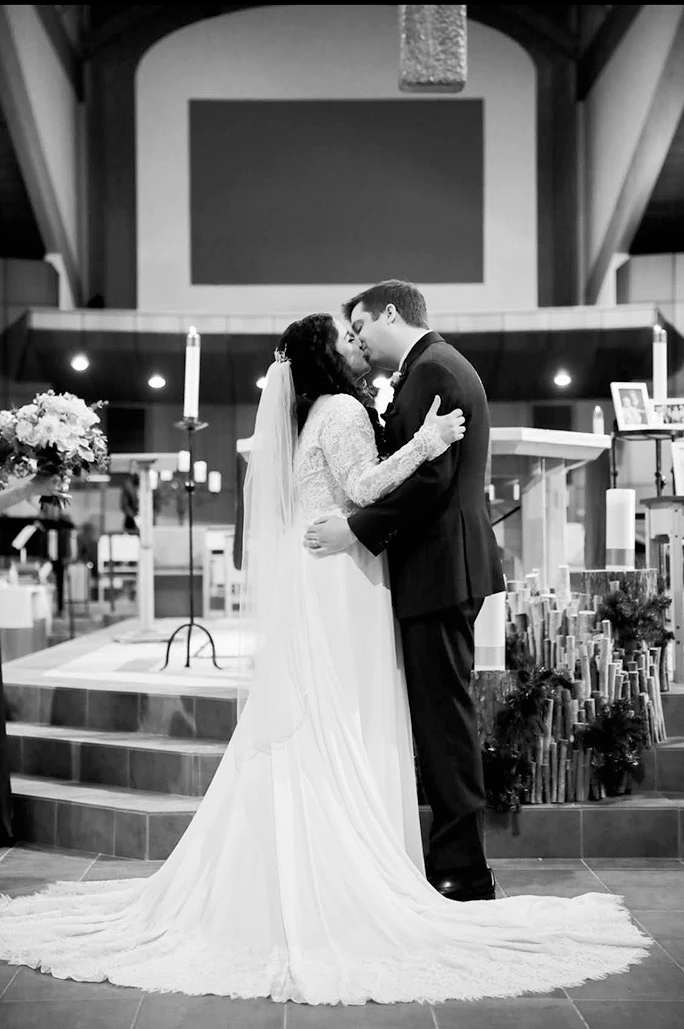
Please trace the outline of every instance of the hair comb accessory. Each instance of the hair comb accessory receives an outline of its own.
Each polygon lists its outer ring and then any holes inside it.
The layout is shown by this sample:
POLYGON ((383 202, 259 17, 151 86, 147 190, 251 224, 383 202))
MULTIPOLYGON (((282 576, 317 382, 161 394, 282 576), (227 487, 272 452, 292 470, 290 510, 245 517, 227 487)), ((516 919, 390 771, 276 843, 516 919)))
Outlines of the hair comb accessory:
POLYGON ((280 350, 276 349, 274 352, 274 358, 277 363, 283 363, 289 361, 289 359, 285 350, 280 350))

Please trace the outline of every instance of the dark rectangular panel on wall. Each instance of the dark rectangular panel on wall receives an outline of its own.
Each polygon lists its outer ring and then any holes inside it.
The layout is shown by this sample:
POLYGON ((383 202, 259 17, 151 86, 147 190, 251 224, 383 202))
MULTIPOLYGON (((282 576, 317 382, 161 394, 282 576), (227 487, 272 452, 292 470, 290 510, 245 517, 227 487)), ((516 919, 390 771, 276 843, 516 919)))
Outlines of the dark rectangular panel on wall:
POLYGON ((572 404, 549 404, 533 405, 532 411, 534 428, 547 429, 562 431, 570 431, 573 427, 573 413, 572 404))
POLYGON ((422 100, 382 101, 252 101, 198 100, 190 102, 191 277, 194 285, 365 283, 393 277, 429 283, 478 283, 483 281, 484 222, 484 113, 482 100, 422 100))
POLYGON ((106 431, 108 439, 110 453, 141 453, 146 451, 145 436, 145 409, 141 407, 117 407, 111 406, 106 409, 106 431))

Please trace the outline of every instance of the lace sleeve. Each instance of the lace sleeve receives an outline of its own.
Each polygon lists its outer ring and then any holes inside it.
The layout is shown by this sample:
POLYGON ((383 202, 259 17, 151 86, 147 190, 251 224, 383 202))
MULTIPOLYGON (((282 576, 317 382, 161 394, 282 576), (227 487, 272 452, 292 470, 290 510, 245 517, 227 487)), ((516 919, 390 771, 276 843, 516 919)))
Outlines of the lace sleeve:
POLYGON ((380 462, 372 426, 363 406, 353 397, 342 393, 333 397, 327 402, 320 431, 320 445, 332 474, 352 502, 361 507, 370 505, 403 483, 424 462, 440 456, 448 447, 434 429, 422 427, 411 440, 389 458, 380 462))

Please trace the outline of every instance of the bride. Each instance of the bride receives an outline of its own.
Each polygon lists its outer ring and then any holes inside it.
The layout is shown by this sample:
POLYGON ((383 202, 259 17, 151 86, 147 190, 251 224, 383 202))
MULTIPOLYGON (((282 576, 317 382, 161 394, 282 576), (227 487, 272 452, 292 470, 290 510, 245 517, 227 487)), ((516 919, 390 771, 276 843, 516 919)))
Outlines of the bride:
POLYGON ((288 327, 281 340, 259 406, 245 492, 246 588, 244 642, 256 652, 249 694, 220 766, 188 830, 164 865, 150 879, 54 884, 35 896, 0 899, 0 959, 80 981, 108 981, 140 989, 318 1004, 447 1000, 513 996, 571 986, 623 970, 644 956, 648 939, 633 925, 619 898, 597 893, 575 898, 526 897, 465 903, 449 901, 429 885, 424 874, 408 707, 384 561, 360 546, 323 561, 302 546, 303 531, 314 516, 336 512, 345 515, 399 486, 423 461, 433 459, 462 434, 461 418, 437 416, 438 399, 415 438, 389 459, 379 462, 375 430, 355 381, 369 366, 359 341, 329 315, 312 315, 288 327))

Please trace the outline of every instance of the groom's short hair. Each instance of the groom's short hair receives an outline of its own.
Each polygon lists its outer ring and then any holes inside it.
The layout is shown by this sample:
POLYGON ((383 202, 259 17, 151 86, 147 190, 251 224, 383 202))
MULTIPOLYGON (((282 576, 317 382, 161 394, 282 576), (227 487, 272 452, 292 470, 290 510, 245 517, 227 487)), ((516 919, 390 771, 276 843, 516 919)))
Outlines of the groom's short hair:
POLYGON ((349 321, 353 310, 360 303, 376 320, 388 304, 393 304, 399 314, 407 325, 418 328, 428 328, 427 307, 424 296, 414 284, 394 279, 381 282, 359 293, 346 302, 342 309, 345 318, 349 321))

